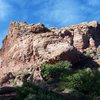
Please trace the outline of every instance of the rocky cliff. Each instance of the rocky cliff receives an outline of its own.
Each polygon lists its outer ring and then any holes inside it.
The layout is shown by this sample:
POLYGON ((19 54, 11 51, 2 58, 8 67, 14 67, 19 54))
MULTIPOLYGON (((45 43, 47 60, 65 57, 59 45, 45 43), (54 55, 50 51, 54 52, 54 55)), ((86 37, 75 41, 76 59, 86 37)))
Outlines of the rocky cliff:
POLYGON ((35 67, 39 66, 44 63, 46 62, 51 63, 53 63, 60 60, 67 60, 74 64, 85 59, 84 56, 89 55, 93 58, 94 57, 99 65, 100 63, 100 56, 99 58, 100 52, 100 25, 98 22, 94 21, 92 22, 86 23, 82 23, 80 24, 62 28, 48 28, 46 27, 42 24, 29 24, 21 22, 12 22, 10 23, 10 27, 7 35, 3 41, 3 45, 1 49, 0 50, 0 79, 6 74, 11 72, 15 73, 19 71, 23 70, 26 68, 34 66, 35 67), (97 53, 98 51, 98 55, 97 56, 93 56, 97 53))

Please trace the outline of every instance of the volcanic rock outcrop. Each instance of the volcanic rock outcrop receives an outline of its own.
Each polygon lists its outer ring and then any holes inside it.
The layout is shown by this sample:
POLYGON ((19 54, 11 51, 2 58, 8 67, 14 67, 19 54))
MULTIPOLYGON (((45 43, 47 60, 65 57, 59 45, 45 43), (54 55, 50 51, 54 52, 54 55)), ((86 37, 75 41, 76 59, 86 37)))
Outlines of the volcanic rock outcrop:
MULTIPOLYGON (((82 23, 80 24, 62 28, 48 28, 46 27, 42 24, 29 24, 22 22, 12 22, 10 23, 10 27, 7 35, 3 41, 3 45, 1 49, 0 50, 0 79, 7 73, 11 72, 15 73, 24 69, 30 67, 34 66, 35 67, 39 66, 44 63, 46 62, 51 63, 53 63, 60 60, 67 60, 74 64, 78 62, 83 59, 84 59, 83 55, 84 53, 86 54, 92 52, 96 53, 98 49, 99 52, 100 44, 100 24, 95 21, 87 23, 82 23)), ((34 76, 38 77, 39 76, 35 74, 34 76)), ((99 56, 98 58, 98 59, 100 60, 99 56)))

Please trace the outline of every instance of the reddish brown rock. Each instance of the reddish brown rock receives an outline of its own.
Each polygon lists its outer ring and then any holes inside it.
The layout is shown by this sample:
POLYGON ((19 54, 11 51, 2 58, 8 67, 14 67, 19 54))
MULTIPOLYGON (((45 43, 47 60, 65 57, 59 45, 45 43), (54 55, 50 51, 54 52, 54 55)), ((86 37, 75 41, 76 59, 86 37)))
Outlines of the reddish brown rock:
MULTIPOLYGON (((83 53, 84 50, 86 53, 89 47, 91 49, 94 48, 96 49, 92 49, 96 51, 97 48, 100 44, 100 25, 96 22, 84 23, 76 25, 71 26, 69 27, 65 27, 60 29, 54 28, 49 29, 47 28, 42 24, 38 24, 34 25, 20 22, 11 22, 8 34, 3 41, 3 46, 0 51, 0 78, 2 78, 5 73, 13 72, 17 72, 20 70, 22 70, 28 67, 35 66, 39 66, 43 63, 47 62, 52 63, 58 60, 68 60, 74 64, 82 60, 81 53, 83 53)), ((37 78, 37 74, 35 74, 36 76, 37 78)))

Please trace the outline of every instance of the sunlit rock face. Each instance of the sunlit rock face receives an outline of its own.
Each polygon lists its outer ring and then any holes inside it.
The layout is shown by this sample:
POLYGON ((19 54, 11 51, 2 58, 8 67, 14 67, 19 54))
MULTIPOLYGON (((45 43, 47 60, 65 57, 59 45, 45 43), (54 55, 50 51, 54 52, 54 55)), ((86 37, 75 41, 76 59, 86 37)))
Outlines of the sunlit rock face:
POLYGON ((21 22, 11 22, 10 25, 9 30, 7 35, 3 41, 3 45, 1 49, 0 50, 0 78, 2 78, 5 73, 12 72, 17 72, 20 70, 22 70, 28 67, 34 66, 39 66, 44 63, 46 62, 53 63, 60 60, 67 60, 74 64, 82 60, 83 52, 87 52, 90 50, 92 50, 92 52, 96 52, 100 47, 100 24, 99 24, 95 21, 87 23, 82 23, 80 24, 62 28, 58 29, 59 28, 49 28, 45 27, 45 25, 38 23, 40 24, 29 24, 21 22))

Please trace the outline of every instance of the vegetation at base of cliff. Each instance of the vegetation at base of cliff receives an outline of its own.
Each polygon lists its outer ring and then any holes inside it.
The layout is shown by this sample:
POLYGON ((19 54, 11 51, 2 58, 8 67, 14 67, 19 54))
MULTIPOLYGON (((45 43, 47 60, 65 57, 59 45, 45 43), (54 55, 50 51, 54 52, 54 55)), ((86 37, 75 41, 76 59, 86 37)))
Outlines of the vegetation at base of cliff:
POLYGON ((17 100, 65 100, 65 98, 64 97, 59 95, 59 94, 54 93, 50 91, 48 91, 45 89, 40 88, 40 87, 30 83, 26 82, 20 87, 18 87, 16 88, 17 94, 17 100))
POLYGON ((46 80, 47 84, 50 79, 52 81, 50 85, 54 84, 54 80, 56 83, 57 87, 55 89, 56 92, 60 92, 69 93, 72 95, 79 97, 82 96, 86 97, 91 100, 99 100, 100 98, 100 71, 97 69, 85 68, 80 70, 80 69, 74 72, 73 72, 71 68, 71 64, 67 61, 61 61, 55 64, 46 64, 42 65, 42 69, 41 71, 43 72, 41 72, 44 79, 48 79, 46 80), (56 81, 57 77, 60 80, 56 81))
POLYGON ((75 73, 71 75, 66 78, 66 84, 65 82, 66 88, 72 89, 73 91, 71 92, 73 92, 76 93, 74 92, 81 94, 90 98, 92 99, 90 100, 99 100, 100 98, 100 72, 99 71, 94 69, 95 70, 93 70, 89 68, 81 70, 80 70, 75 73))
MULTIPOLYGON (((43 64, 41 67, 41 74, 47 86, 49 85, 48 89, 50 90, 50 87, 54 86, 53 87, 51 90, 62 94, 63 92, 65 96, 69 96, 67 98, 67 100, 100 100, 100 71, 97 69, 85 68, 80 70, 80 69, 76 71, 73 71, 71 67, 72 65, 67 61, 60 61, 60 62, 53 64, 43 64)), ((51 92, 49 91, 34 85, 29 83, 24 83, 22 86, 17 88, 17 94, 18 100, 66 100, 65 98, 53 92, 51 92)))
POLYGON ((59 78, 62 76, 70 74, 70 72, 72 64, 70 62, 66 61, 60 61, 60 62, 53 64, 43 64, 41 67, 41 74, 44 79, 44 80, 48 80, 50 78, 58 79, 59 78))

